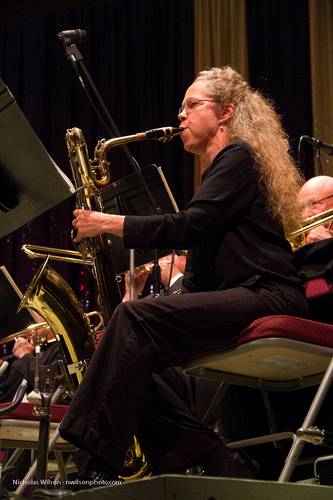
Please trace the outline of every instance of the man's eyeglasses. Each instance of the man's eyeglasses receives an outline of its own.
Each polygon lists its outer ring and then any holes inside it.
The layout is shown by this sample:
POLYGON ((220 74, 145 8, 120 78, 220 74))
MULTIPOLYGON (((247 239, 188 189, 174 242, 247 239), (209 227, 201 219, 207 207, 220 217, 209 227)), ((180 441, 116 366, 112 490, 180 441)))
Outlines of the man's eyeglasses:
POLYGON ((184 111, 186 115, 189 115, 193 110, 195 108, 203 102, 214 102, 214 100, 212 99, 193 99, 189 98, 179 109, 178 114, 180 114, 184 111))
POLYGON ((332 194, 318 200, 310 200, 304 203, 303 206, 305 208, 313 208, 317 206, 317 205, 321 205, 324 201, 332 197, 333 197, 333 194, 332 194))

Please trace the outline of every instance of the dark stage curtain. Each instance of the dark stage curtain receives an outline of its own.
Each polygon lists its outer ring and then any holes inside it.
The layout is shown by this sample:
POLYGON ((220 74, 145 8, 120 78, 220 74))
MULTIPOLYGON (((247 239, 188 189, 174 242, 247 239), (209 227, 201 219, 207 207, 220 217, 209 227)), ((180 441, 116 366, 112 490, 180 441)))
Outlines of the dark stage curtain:
MULTIPOLYGON (((98 139, 108 136, 90 106, 56 35, 63 30, 81 28, 88 32, 88 40, 79 47, 88 69, 122 135, 138 132, 157 127, 177 125, 177 113, 184 91, 193 79, 193 4, 187 0, 170 0, 163 2, 152 0, 133 1, 129 0, 96 0, 92 1, 22 2, 2 4, 2 20, 0 26, 0 76, 8 86, 34 129, 57 164, 71 177, 65 140, 66 129, 76 126, 83 131, 91 156, 98 139)), ((0 241, 1 263, 7 267, 23 291, 41 262, 31 261, 19 250, 23 242, 71 249, 70 233, 73 207, 76 203, 73 199, 54 208, 0 241)), ((183 207, 193 193, 193 169, 191 156, 183 152, 181 141, 176 139, 169 144, 150 142, 130 145, 130 150, 142 167, 153 162, 162 166, 179 206, 183 207)), ((119 151, 111 152, 111 173, 113 180, 131 173, 131 168, 119 151)), ((80 284, 80 271, 70 264, 53 264, 77 291, 80 284)), ((46 191, 53 186, 45 186, 46 191)))
MULTIPOLYGON (((62 30, 80 28, 88 31, 88 40, 80 46, 84 61, 122 134, 126 135, 156 127, 177 124, 177 110, 182 99, 184 91, 194 77, 194 2, 189 0, 72 0, 52 2, 2 0, 0 15, 0 76, 9 87, 26 116, 56 162, 71 177, 65 141, 65 130, 76 126, 82 128, 91 156, 98 139, 108 136, 90 106, 56 35, 62 30)), ((248 0, 247 5, 247 30, 249 79, 253 87, 257 87, 275 101, 291 140, 294 156, 297 157, 297 143, 301 134, 312 134, 308 9, 306 0, 248 0)), ((75 199, 61 204, 0 241, 1 263, 6 265, 23 291, 40 265, 40 261, 30 261, 19 249, 24 242, 71 249, 70 233, 72 216, 75 199)), ((180 208, 188 201, 193 191, 193 174, 192 157, 183 152, 181 142, 177 139, 167 145, 150 142, 129 145, 130 149, 142 167, 152 162, 161 164, 180 208)), ((118 147, 110 154, 112 179, 116 179, 130 173, 131 168, 120 152, 118 147)), ((79 268, 66 264, 53 264, 77 291, 83 279, 79 268)), ((302 166, 306 177, 312 176, 312 164, 303 161, 302 166)), ((53 186, 45 186, 46 191, 53 186)))
MULTIPOLYGON (((247 9, 248 52, 249 62, 249 79, 252 86, 260 90, 274 101, 281 116, 283 124, 289 136, 294 157, 297 158, 298 141, 301 135, 312 135, 311 79, 310 68, 309 25, 307 0, 247 0, 247 9)), ((307 178, 313 175, 312 155, 308 155, 311 151, 304 150, 301 159, 301 168, 307 178)))

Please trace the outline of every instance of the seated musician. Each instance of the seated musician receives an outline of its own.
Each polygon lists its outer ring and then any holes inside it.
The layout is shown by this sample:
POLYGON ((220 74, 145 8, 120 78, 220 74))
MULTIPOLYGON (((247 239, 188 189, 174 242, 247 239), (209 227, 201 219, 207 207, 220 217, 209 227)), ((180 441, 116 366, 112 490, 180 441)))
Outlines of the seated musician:
MULTIPOLYGON (((303 219, 314 216, 333 208, 333 178, 329 176, 324 175, 313 177, 306 182, 299 191, 299 201, 302 207, 302 215, 303 219)), ((333 236, 333 221, 331 221, 326 224, 318 226, 305 234, 306 243, 313 243, 333 236)))
MULTIPOLYGON (((314 320, 333 323, 332 306, 333 280, 333 218, 332 220, 318 226, 304 233, 305 245, 299 248, 295 253, 295 260, 299 276, 305 284, 307 288, 307 294, 310 299, 309 306, 310 318, 314 320)), ((304 220, 315 215, 320 219, 320 214, 328 210, 333 208, 333 178, 329 176, 323 175, 311 178, 301 187, 299 194, 299 200, 302 210, 302 216, 304 220)))
MULTIPOLYGON (((27 391, 28 393, 34 389, 35 370, 35 346, 34 335, 30 334, 26 338, 23 336, 18 336, 16 339, 12 349, 12 354, 14 358, 10 363, 0 380, 0 402, 8 402, 12 400, 23 378, 27 380, 28 384, 27 391)), ((42 348, 40 361, 42 365, 46 365, 50 364, 59 358, 59 349, 56 341, 54 342, 46 343, 42 348)), ((51 341, 54 336, 52 331, 45 332, 45 339, 51 341)), ((38 332, 39 335, 42 335, 45 328, 41 327, 38 332)), ((43 318, 40 318, 42 323, 43 318)))
POLYGON ((114 313, 100 346, 95 353, 60 428, 60 435, 89 453, 90 457, 81 479, 111 479, 118 477, 133 435, 137 435, 150 460, 152 473, 180 472, 199 463, 207 475, 251 477, 251 472, 245 458, 238 451, 229 449, 213 431, 205 428, 180 400, 176 415, 173 403, 175 395, 166 383, 162 394, 154 380, 155 375, 162 375, 166 368, 186 363, 188 359, 230 344, 240 331, 256 318, 272 314, 307 315, 307 305, 301 283, 294 268, 292 251, 284 235, 297 226, 296 215, 297 194, 300 187, 300 177, 288 151, 289 146, 278 118, 270 102, 252 88, 232 68, 224 67, 201 72, 187 91, 178 115, 184 149, 198 155, 205 168, 201 186, 185 209, 179 213, 153 216, 120 216, 75 209, 76 242, 103 233, 111 233, 123 237, 126 248, 187 248, 189 252, 182 286, 183 294, 157 297, 153 300, 134 300, 121 303, 114 313))

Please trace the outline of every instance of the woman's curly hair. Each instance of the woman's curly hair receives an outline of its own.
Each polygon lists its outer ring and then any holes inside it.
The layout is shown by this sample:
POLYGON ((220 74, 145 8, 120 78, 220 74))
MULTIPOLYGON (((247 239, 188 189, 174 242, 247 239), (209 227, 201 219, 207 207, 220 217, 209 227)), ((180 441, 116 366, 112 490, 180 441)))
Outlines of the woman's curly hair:
POLYGON ((272 103, 259 92, 251 88, 236 71, 228 66, 220 68, 213 68, 199 73, 196 80, 207 80, 207 95, 223 106, 231 103, 235 105, 235 113, 228 123, 231 140, 241 139, 249 144, 253 152, 264 183, 267 190, 269 207, 274 216, 278 217, 282 223, 287 234, 298 226, 300 220, 299 205, 297 201, 298 193, 303 181, 303 177, 299 172, 290 154, 288 138, 282 127, 279 116, 276 112, 272 103))

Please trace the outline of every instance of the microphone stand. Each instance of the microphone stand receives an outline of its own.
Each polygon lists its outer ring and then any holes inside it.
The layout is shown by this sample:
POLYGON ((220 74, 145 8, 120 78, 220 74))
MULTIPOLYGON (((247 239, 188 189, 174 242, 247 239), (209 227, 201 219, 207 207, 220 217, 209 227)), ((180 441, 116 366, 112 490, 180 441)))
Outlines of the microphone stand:
MULTIPOLYGON (((67 38, 62 38, 67 56, 78 78, 80 83, 84 90, 89 101, 101 122, 111 137, 120 136, 120 133, 107 108, 84 63, 83 57, 76 44, 67 38), (85 82, 86 79, 99 105, 105 116, 108 123, 103 119, 85 82)), ((130 152, 125 144, 120 146, 127 158, 134 171, 139 177, 143 189, 152 207, 157 214, 162 211, 156 202, 147 184, 144 179, 139 165, 137 161, 130 152)), ((160 277, 160 268, 158 262, 158 254, 157 249, 154 249, 154 256, 152 272, 153 280, 153 296, 156 297, 160 295, 161 278, 160 277)), ((134 249, 130 251, 130 297, 134 298, 134 274, 135 270, 134 261, 134 249)))
POLYGON ((154 257, 152 271, 152 284, 153 296, 157 298, 160 294, 161 280, 160 265, 159 267, 158 254, 157 249, 154 249, 154 257))
POLYGON ((317 175, 323 175, 323 171, 322 166, 320 152, 320 147, 318 146, 314 146, 315 159, 316 165, 317 175))

